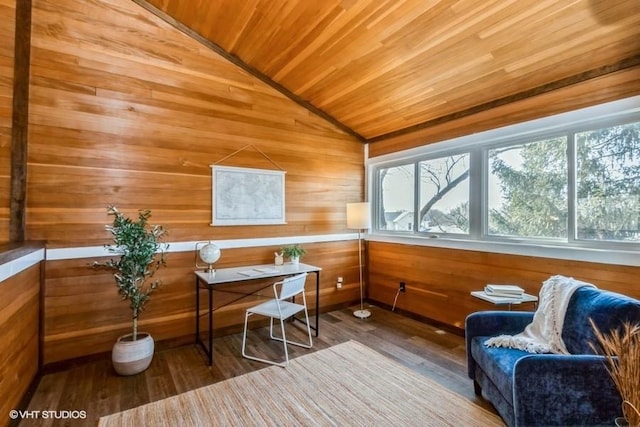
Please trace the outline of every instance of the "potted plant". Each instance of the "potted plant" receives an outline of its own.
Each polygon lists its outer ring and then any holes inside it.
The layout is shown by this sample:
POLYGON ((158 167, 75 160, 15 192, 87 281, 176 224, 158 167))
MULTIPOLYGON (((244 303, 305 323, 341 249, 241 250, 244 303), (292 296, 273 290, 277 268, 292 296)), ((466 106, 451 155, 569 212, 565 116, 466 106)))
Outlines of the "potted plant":
POLYGON ((150 334, 138 331, 138 319, 152 293, 160 284, 160 280, 150 280, 159 268, 165 265, 165 253, 167 246, 159 242, 166 231, 159 225, 149 226, 148 221, 151 215, 150 210, 139 210, 137 221, 126 217, 114 206, 108 206, 108 214, 114 217, 112 224, 105 227, 113 236, 113 243, 104 246, 111 253, 120 255, 119 259, 113 259, 103 262, 94 261, 93 267, 113 270, 119 293, 123 300, 129 300, 132 311, 132 333, 119 337, 113 348, 112 359, 116 373, 123 375, 132 375, 144 371, 150 365, 154 351, 154 341, 150 334))
POLYGON ((306 250, 302 248, 299 244, 294 244, 281 249, 282 254, 289 259, 291 263, 295 265, 299 263, 299 258, 306 254, 306 250))
POLYGON ((607 368, 612 379, 622 399, 622 412, 625 420, 615 419, 616 425, 640 426, 640 380, 638 376, 640 372, 640 325, 627 322, 619 329, 604 335, 591 321, 595 335, 606 358, 607 368))

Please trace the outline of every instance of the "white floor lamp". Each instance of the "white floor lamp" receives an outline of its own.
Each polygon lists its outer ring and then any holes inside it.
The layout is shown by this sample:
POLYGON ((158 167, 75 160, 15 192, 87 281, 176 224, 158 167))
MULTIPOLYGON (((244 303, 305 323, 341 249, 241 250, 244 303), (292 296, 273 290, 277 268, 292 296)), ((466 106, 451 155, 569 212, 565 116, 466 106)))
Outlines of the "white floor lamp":
POLYGON ((370 208, 368 202, 361 202, 357 203, 347 203, 347 227, 351 229, 358 229, 358 249, 359 271, 360 299, 360 309, 355 311, 353 316, 363 319, 367 318, 371 316, 371 312, 363 308, 363 270, 362 261, 361 238, 361 231, 364 229, 369 229, 371 224, 370 219, 370 208))

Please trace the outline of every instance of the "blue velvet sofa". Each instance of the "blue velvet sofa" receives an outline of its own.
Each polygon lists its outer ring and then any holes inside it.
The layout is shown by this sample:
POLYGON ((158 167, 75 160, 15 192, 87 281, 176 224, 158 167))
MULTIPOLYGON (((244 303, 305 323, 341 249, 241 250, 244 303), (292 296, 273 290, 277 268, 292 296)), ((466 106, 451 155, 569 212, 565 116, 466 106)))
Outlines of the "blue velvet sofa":
POLYGON ((533 354, 518 349, 489 347, 483 344, 487 338, 503 334, 512 335, 520 333, 533 320, 533 312, 487 311, 473 313, 466 318, 466 340, 468 375, 474 382, 475 392, 492 403, 508 426, 530 426, 613 425, 615 418, 622 415, 620 396, 606 368, 604 357, 596 354, 588 343, 597 344, 589 319, 593 319, 600 331, 607 332, 617 328, 624 321, 640 322, 640 301, 615 293, 587 287, 576 289, 569 302, 562 331, 562 338, 570 355, 548 354, 533 354))

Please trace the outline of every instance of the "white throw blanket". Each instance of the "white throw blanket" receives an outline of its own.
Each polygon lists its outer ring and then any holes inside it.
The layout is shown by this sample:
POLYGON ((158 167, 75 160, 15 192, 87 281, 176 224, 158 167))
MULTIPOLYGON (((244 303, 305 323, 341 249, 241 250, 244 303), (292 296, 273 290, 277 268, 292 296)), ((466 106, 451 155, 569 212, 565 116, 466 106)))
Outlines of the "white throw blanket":
POLYGON ((533 353, 546 353, 569 354, 562 339, 562 332, 565 315, 570 299, 576 289, 584 286, 595 287, 595 285, 558 275, 550 278, 544 282, 539 294, 539 304, 532 321, 521 334, 513 335, 502 335, 485 340, 485 345, 492 347, 505 347, 518 349, 533 353))

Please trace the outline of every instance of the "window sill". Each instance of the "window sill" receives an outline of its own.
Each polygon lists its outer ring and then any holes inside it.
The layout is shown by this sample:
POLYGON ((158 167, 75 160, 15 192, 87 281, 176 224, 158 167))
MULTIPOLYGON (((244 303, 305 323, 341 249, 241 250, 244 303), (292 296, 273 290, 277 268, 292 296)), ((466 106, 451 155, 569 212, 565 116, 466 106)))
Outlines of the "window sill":
POLYGON ((452 249, 497 253, 515 255, 598 263, 618 265, 640 266, 640 255, 637 251, 627 250, 600 249, 525 243, 501 242, 454 239, 438 237, 434 238, 415 236, 406 236, 375 233, 366 235, 365 240, 370 241, 452 249))

